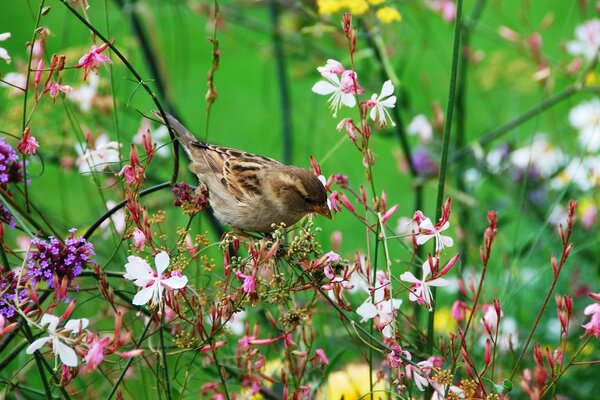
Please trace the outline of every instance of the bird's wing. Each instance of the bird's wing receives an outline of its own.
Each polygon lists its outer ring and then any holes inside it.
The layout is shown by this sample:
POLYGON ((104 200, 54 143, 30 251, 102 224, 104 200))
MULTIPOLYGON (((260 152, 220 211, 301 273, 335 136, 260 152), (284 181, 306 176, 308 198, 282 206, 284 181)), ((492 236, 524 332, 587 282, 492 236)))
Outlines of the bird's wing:
POLYGON ((250 197, 263 195, 263 183, 261 180, 266 170, 282 166, 279 162, 270 158, 253 154, 230 148, 213 145, 199 141, 194 141, 192 145, 203 150, 203 155, 207 165, 221 183, 239 202, 250 197))

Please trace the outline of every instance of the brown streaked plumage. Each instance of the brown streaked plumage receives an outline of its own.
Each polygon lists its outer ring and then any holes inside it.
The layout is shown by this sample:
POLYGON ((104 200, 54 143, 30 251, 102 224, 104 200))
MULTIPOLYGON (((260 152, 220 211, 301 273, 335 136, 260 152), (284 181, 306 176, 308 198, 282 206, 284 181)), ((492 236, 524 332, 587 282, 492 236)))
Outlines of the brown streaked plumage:
MULTIPOLYGON (((273 224, 285 223, 289 227, 307 214, 315 212, 330 218, 331 214, 327 202, 327 193, 321 181, 311 172, 305 169, 293 166, 288 166, 270 158, 241 151, 236 149, 212 145, 198 140, 175 118, 166 114, 169 122, 191 162, 189 168, 208 189, 210 204, 217 218, 222 222, 239 230, 257 232, 271 232, 273 224)), ((162 120, 160 114, 154 113, 162 120)))

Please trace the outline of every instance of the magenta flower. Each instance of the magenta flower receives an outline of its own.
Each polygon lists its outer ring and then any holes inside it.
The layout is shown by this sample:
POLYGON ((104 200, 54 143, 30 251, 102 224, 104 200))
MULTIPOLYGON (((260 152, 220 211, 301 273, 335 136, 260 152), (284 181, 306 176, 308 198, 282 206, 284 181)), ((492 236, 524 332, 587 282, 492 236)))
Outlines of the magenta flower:
POLYGON ((59 92, 68 93, 72 91, 72 87, 67 85, 62 85, 56 82, 52 82, 48 84, 47 89, 51 98, 55 99, 58 96, 59 92))
POLYGON ((24 133, 22 138, 19 142, 17 146, 17 150, 23 154, 30 155, 36 154, 39 145, 35 137, 31 136, 29 127, 27 127, 24 133))
POLYGON ((103 361, 104 357, 104 351, 107 344, 109 340, 109 337, 107 337, 100 339, 94 336, 91 342, 88 346, 88 351, 84 359, 86 363, 84 367, 85 372, 90 372, 97 369, 98 365, 103 361))
POLYGON ((246 275, 239 271, 235 273, 237 278, 243 279, 242 290, 246 293, 250 294, 255 293, 255 278, 251 275, 246 275))
POLYGON ((102 55, 101 53, 108 48, 108 43, 104 43, 104 44, 98 47, 92 45, 88 53, 81 57, 76 67, 84 69, 84 81, 86 80, 90 72, 99 68, 102 63, 106 62, 112 65, 112 62, 109 57, 102 55))

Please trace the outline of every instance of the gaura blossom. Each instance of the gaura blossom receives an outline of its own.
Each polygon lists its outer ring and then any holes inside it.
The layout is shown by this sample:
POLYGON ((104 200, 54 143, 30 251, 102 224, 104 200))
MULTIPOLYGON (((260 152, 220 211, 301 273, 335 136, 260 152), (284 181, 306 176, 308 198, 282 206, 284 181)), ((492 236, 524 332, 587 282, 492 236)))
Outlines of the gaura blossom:
POLYGON ((84 69, 84 81, 86 80, 90 72, 90 71, 97 70, 102 63, 106 62, 112 65, 112 62, 109 57, 100 54, 108 48, 108 43, 105 43, 98 47, 92 45, 88 53, 81 57, 76 67, 84 69))
POLYGON ((596 338, 600 338, 600 303, 597 301, 600 301, 600 294, 595 294, 593 293, 589 295, 598 302, 588 305, 584 310, 584 315, 590 316, 590 321, 582 326, 586 331, 585 334, 589 334, 595 336, 596 338))
POLYGON ((367 105, 371 107, 370 116, 372 120, 377 122, 383 129, 386 125, 387 118, 393 127, 396 125, 386 108, 395 108, 396 96, 393 95, 394 87, 390 80, 386 80, 382 86, 381 92, 378 96, 376 93, 372 95, 371 99, 367 101, 367 105))
POLYGON ((105 337, 101 339, 95 336, 94 336, 88 346, 88 351, 84 358, 86 363, 83 368, 85 372, 90 372, 97 369, 100 363, 103 361, 104 357, 105 348, 110 338, 109 337, 105 337))
POLYGON ((590 152, 595 152, 600 149, 600 99, 594 98, 588 102, 584 102, 571 109, 568 116, 570 125, 579 131, 578 141, 583 148, 590 152))
POLYGON ((60 361, 65 365, 71 367, 76 367, 78 362, 76 353, 73 348, 66 344, 69 337, 62 334, 68 332, 75 334, 79 333, 88 326, 89 320, 85 318, 71 320, 66 323, 63 329, 57 330, 59 318, 53 315, 48 314, 44 314, 40 322, 41 327, 48 325, 47 331, 50 335, 36 340, 27 347, 26 353, 31 354, 40 349, 44 344, 52 342, 52 351, 55 355, 56 359, 60 358, 60 361))
POLYGON ((401 275, 400 279, 406 282, 413 283, 414 287, 410 289, 409 300, 414 302, 415 301, 421 305, 425 305, 431 312, 432 308, 431 302, 432 300, 432 295, 430 287, 431 286, 437 287, 450 285, 450 282, 444 278, 439 278, 428 280, 428 279, 431 274, 431 262, 438 262, 427 259, 422 266, 423 271, 421 279, 417 279, 411 272, 406 272, 401 275))
POLYGON ((420 232, 416 239, 417 245, 423 245, 432 238, 435 238, 436 246, 436 252, 443 250, 446 247, 451 247, 453 244, 453 240, 450 236, 441 235, 441 232, 449 228, 449 222, 447 221, 443 223, 440 227, 434 226, 429 218, 425 218, 419 225, 420 232))
MULTIPOLYGON (((8 63, 12 62, 11 61, 11 58, 8 52, 5 48, 0 47, 0 58, 4 60, 8 63)), ((0 33, 0 41, 3 41, 11 37, 11 33, 10 32, 0 33)))
POLYGON ((318 72, 322 74, 327 73, 340 75, 346 70, 343 66, 339 61, 331 59, 328 59, 326 65, 321 67, 317 68, 318 72))
POLYGON ((417 362, 417 366, 411 365, 413 364, 408 364, 405 369, 407 378, 414 381, 419 391, 424 391, 425 387, 429 386, 429 382, 427 376, 433 368, 434 366, 432 362, 428 360, 417 362))
POLYGON ((333 113, 333 116, 336 117, 338 112, 342 105, 352 108, 356 105, 356 99, 355 95, 363 93, 364 91, 358 83, 357 75, 354 71, 348 70, 344 70, 339 78, 335 73, 324 72, 320 73, 325 80, 319 81, 312 87, 312 91, 320 95, 331 95, 328 100, 329 106, 333 113))
POLYGON ((395 311, 402 305, 402 300, 398 299, 382 300, 374 304, 370 302, 371 298, 370 298, 355 310, 362 318, 361 323, 373 318, 378 317, 379 319, 376 325, 381 331, 384 337, 388 338, 392 338, 392 332, 391 325, 393 322, 395 311))
POLYGON ((23 154, 30 155, 36 154, 37 148, 39 145, 35 137, 30 135, 30 129, 31 128, 27 127, 24 132, 22 137, 17 146, 17 150, 23 154))
POLYGON ((598 57, 598 52, 600 48, 600 19, 594 19, 577 26, 575 32, 576 39, 567 43, 567 52, 573 55, 580 55, 589 61, 598 57))
POLYGON ((149 301, 151 306, 161 306, 162 302, 162 295, 165 288, 172 289, 180 289, 186 286, 188 281, 188 277, 171 273, 169 277, 162 273, 168 268, 170 261, 170 257, 165 251, 158 253, 155 257, 155 261, 156 271, 153 270, 146 261, 139 257, 135 256, 129 256, 128 261, 125 265, 126 271, 123 278, 133 281, 136 286, 143 288, 135 296, 132 302, 135 305, 146 305, 149 301))
POLYGON ((412 135, 418 136, 422 143, 426 144, 431 142, 433 135, 433 128, 431 124, 426 117, 422 114, 417 114, 411 121, 407 127, 407 134, 412 135))
POLYGON ((67 85, 61 85, 60 83, 54 82, 50 82, 47 87, 50 97, 54 99, 58 96, 59 92, 68 93, 72 91, 72 87, 67 85))
POLYGON ((107 134, 101 134, 96 140, 93 146, 89 146, 85 151, 77 145, 75 150, 80 154, 76 162, 80 173, 88 173, 94 171, 102 171, 108 168, 110 164, 119 162, 120 158, 119 153, 120 143, 113 141, 109 141, 107 134))

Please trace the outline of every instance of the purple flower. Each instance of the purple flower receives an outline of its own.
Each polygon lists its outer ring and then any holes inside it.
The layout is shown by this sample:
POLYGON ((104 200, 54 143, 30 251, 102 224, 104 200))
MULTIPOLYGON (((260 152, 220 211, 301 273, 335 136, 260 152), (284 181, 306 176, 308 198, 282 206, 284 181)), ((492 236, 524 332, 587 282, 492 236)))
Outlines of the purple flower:
POLYGON ((412 160, 415 168, 418 173, 422 175, 429 176, 434 176, 437 172, 437 165, 426 150, 421 147, 413 152, 412 156, 412 160))
POLYGON ((13 218, 12 215, 8 209, 2 204, 0 204, 0 221, 4 221, 8 224, 10 228, 14 228, 16 225, 16 223, 13 218))
POLYGON ((4 138, 0 138, 0 188, 6 190, 9 183, 23 182, 23 167, 15 150, 8 144, 4 140, 4 138))
POLYGON ((49 287, 56 289, 55 281, 61 283, 65 277, 70 287, 72 279, 81 274, 83 268, 91 263, 91 256, 95 255, 93 244, 82 237, 74 237, 75 230, 74 228, 70 230, 70 235, 64 243, 53 237, 49 237, 48 241, 37 238, 33 239, 32 244, 38 249, 29 253, 28 272, 29 278, 34 284, 40 281, 46 282, 49 287))
POLYGON ((16 277, 14 272, 9 270, 5 270, 3 266, 0 266, 0 314, 9 320, 15 315, 16 308, 14 303, 21 303, 27 298, 27 290, 24 288, 26 279, 22 277, 20 283, 18 277, 16 277))

